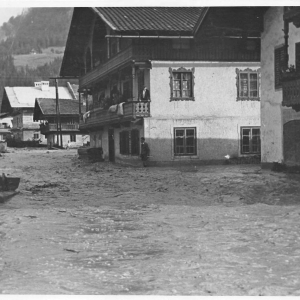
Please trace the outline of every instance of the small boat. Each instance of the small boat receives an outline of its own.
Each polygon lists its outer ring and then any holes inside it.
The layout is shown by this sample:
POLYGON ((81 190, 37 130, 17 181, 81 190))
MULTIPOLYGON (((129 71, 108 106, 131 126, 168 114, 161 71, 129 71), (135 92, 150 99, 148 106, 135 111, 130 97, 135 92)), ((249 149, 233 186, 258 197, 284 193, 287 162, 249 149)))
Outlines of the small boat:
POLYGON ((0 203, 3 203, 7 201, 14 196, 20 192, 16 191, 17 187, 18 188, 20 181, 20 177, 7 177, 3 172, 2 177, 0 177, 0 203))
POLYGON ((19 194, 19 191, 0 191, 0 203, 4 203, 6 202, 16 195, 19 194))
POLYGON ((18 188, 20 181, 20 177, 7 177, 3 172, 2 177, 0 177, 0 191, 14 191, 18 188))

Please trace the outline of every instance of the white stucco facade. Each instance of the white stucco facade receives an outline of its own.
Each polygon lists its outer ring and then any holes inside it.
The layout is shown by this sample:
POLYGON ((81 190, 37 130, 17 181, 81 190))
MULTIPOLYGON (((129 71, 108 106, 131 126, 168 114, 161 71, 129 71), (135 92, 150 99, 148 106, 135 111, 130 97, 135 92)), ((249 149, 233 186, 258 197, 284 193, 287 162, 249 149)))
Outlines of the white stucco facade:
MULTIPOLYGON (((284 141, 283 128, 285 124, 292 120, 300 119, 300 114, 291 108, 282 106, 282 88, 275 89, 274 52, 277 47, 283 46, 285 42, 283 29, 284 25, 283 15, 284 7, 270 7, 264 17, 264 29, 261 40, 261 75, 262 79, 261 88, 262 92, 261 103, 261 138, 262 142, 261 155, 262 164, 270 164, 274 162, 284 163, 284 141)), ((289 59, 288 65, 295 65, 295 43, 300 41, 300 30, 295 27, 293 23, 289 23, 288 51, 289 59)))
MULTIPOLYGON (((120 131, 137 129, 140 137, 144 136, 150 147, 150 161, 154 162, 207 161, 224 161, 224 156, 236 157, 241 156, 241 127, 260 127, 260 101, 254 100, 237 100, 237 76, 236 69, 243 70, 250 69, 258 72, 261 64, 257 62, 244 63, 232 62, 191 62, 151 61, 152 68, 145 73, 145 81, 149 87, 151 97, 150 108, 151 116, 144 118, 142 125, 130 125, 130 127, 122 127, 122 123, 119 127, 112 128, 114 133, 114 151, 115 159, 130 160, 139 160, 139 156, 128 156, 120 154, 120 131), (181 67, 188 69, 194 68, 194 101, 181 100, 177 101, 170 101, 170 77, 169 68, 176 69, 181 67), (174 128, 196 128, 196 154, 187 156, 175 156, 174 151, 174 128)), ((104 159, 109 159, 109 150, 108 125, 100 131, 90 132, 90 139, 91 147, 102 147, 104 159)), ((261 92, 259 88, 259 96, 261 92)))
POLYGON ((156 161, 175 160, 223 160, 225 155, 236 156, 241 156, 240 145, 240 128, 244 126, 260 126, 260 101, 237 101, 237 78, 236 69, 244 70, 248 68, 257 71, 260 67, 260 63, 243 63, 177 62, 156 62, 152 61, 152 68, 150 72, 151 106, 151 118, 145 118, 144 127, 144 137, 148 140, 151 147, 152 159, 156 161), (194 68, 194 101, 170 101, 170 79, 169 68, 176 69, 182 67, 188 69, 194 68), (196 129, 197 143, 197 154, 193 156, 174 156, 174 128, 179 128, 181 127, 191 127, 196 129))

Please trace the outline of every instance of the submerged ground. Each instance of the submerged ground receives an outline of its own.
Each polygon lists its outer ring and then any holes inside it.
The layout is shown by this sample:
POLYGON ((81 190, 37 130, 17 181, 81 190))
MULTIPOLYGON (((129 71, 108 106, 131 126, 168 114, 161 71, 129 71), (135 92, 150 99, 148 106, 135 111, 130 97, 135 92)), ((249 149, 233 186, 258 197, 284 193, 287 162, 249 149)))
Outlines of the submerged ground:
POLYGON ((68 294, 137 295, 300 295, 300 175, 262 171, 259 165, 239 165, 205 166, 194 168, 141 168, 125 167, 104 162, 92 163, 78 159, 76 150, 21 150, 8 148, 10 152, 0 156, 0 172, 21 177, 18 195, 0 206, 0 294, 68 294))

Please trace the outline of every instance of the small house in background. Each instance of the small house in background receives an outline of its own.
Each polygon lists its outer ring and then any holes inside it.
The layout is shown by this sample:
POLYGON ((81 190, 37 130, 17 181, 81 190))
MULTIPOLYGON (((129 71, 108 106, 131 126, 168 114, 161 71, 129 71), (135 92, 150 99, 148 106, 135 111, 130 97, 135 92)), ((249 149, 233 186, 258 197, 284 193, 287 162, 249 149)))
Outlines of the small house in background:
POLYGON ((0 113, 0 141, 6 140, 6 137, 11 134, 12 121, 12 117, 9 117, 7 113, 0 113))
MULTIPOLYGON (((76 147, 81 146, 89 141, 89 136, 81 134, 79 130, 79 121, 80 117, 79 112, 79 101, 75 100, 65 99, 59 99, 58 103, 59 111, 59 119, 56 110, 56 99, 37 98, 35 102, 33 120, 40 123, 40 128, 41 134, 45 136, 47 142, 48 148, 56 144, 60 144, 60 134, 62 137, 62 145, 65 146, 69 141, 72 147, 76 147), (59 143, 57 143, 57 138, 59 139, 59 143)), ((83 105, 80 112, 85 113, 85 108, 83 105)))
MULTIPOLYGON (((34 140, 39 140, 44 141, 44 137, 40 133, 40 129, 39 122, 35 122, 33 119, 33 112, 36 98, 56 98, 56 88, 49 85, 49 81, 42 81, 40 82, 35 82, 33 87, 5 87, 2 101, 1 110, 2 113, 6 113, 12 117, 12 126, 11 131, 14 137, 15 138, 23 141, 34 140)), ((58 88, 58 94, 59 98, 74 100, 76 100, 76 96, 71 84, 64 87, 60 86, 58 88)))

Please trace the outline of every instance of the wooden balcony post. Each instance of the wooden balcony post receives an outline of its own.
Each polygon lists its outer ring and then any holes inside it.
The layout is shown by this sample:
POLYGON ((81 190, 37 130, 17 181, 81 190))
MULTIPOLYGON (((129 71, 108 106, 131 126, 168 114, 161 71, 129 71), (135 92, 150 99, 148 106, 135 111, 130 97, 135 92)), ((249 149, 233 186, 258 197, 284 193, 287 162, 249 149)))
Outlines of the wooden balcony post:
POLYGON ((137 95, 138 97, 137 92, 137 87, 136 76, 136 72, 135 65, 133 65, 132 68, 132 91, 133 101, 137 101, 138 98, 137 95))

